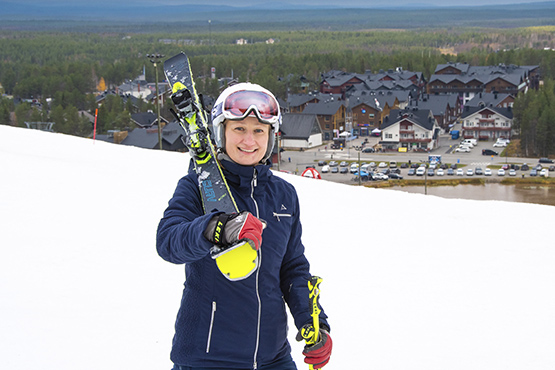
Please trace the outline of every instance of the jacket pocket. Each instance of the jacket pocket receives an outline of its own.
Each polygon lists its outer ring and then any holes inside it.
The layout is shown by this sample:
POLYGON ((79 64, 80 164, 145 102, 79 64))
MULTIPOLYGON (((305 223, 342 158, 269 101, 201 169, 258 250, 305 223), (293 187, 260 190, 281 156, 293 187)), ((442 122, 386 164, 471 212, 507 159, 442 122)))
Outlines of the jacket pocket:
POLYGON ((216 310, 216 302, 214 301, 213 300, 212 305, 211 316, 209 329, 207 342, 206 349, 206 353, 208 353, 210 352, 210 348, 212 336, 213 329, 215 316, 216 310))
POLYGON ((279 219, 283 217, 288 217, 288 218, 292 217, 291 214, 289 214, 279 213, 273 212, 273 216, 277 218, 278 222, 282 220, 279 219))

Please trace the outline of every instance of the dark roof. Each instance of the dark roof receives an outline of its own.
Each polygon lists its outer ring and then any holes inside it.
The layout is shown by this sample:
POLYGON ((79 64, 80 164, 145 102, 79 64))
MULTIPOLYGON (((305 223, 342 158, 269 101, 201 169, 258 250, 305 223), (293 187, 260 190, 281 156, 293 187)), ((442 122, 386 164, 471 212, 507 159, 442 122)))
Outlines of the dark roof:
POLYGON ((466 103, 466 106, 472 106, 476 107, 483 106, 496 106, 508 97, 512 97, 512 94, 500 93, 493 93, 481 92, 483 93, 476 94, 471 100, 466 103))
POLYGON ((342 101, 338 101, 334 100, 334 101, 314 103, 308 103, 303 112, 304 113, 308 114, 327 115, 333 115, 337 113, 340 108, 346 102, 342 101))
MULTIPOLYGON (((131 117, 134 122, 139 126, 143 128, 147 128, 152 126, 156 124, 157 122, 157 114, 156 114, 152 112, 142 112, 138 113, 135 113, 131 114, 131 117)), ((161 115, 161 121, 166 122, 168 121, 166 120, 165 120, 161 115)))
POLYGON ((326 94, 317 92, 319 93, 303 94, 292 94, 288 96, 287 101, 288 106, 293 107, 297 107, 305 104, 313 100, 316 100, 320 102, 327 101, 338 100, 341 98, 341 94, 326 94))
MULTIPOLYGON (((146 129, 144 128, 137 128, 128 133, 128 136, 120 143, 124 145, 134 146, 138 147, 152 149, 159 149, 158 128, 156 125, 151 128, 146 129)), ((164 148, 168 147, 182 146, 180 142, 180 137, 183 136, 184 132, 180 125, 175 121, 168 124, 162 128, 162 139, 164 148)))
POLYGON ((321 130, 317 120, 317 116, 314 114, 309 114, 301 113, 297 114, 287 113, 283 115, 281 131, 284 139, 307 139, 314 134, 321 133, 321 130))
POLYGON ((430 95, 426 94, 416 101, 412 101, 410 107, 416 107, 420 109, 428 109, 432 111, 434 115, 438 116, 441 115, 445 115, 447 107, 455 108, 457 104, 457 101, 459 98, 458 94, 448 94, 430 95))
POLYGON ((509 119, 513 119, 513 112, 512 108, 492 107, 491 106, 485 107, 474 107, 466 106, 461 116, 462 119, 466 118, 477 113, 485 110, 489 110, 493 112, 503 116, 509 119))
POLYGON ((381 127, 382 130, 404 119, 407 119, 420 126, 426 129, 431 131, 434 127, 435 120, 433 117, 432 112, 428 109, 405 109, 401 110, 395 109, 391 110, 390 114, 384 121, 381 127))

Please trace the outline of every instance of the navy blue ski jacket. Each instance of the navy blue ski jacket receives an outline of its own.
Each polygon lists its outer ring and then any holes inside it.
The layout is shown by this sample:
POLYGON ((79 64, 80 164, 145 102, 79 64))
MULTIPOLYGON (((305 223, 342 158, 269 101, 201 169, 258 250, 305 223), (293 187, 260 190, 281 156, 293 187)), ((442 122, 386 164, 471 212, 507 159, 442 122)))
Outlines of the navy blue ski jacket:
MULTIPOLYGON (((194 367, 215 367, 245 369, 271 363, 288 355, 290 348, 287 338, 287 304, 293 316, 297 329, 312 321, 308 296, 309 264, 304 254, 304 247, 301 241, 301 225, 299 217, 299 203, 295 189, 291 184, 272 174, 268 165, 246 166, 223 160, 224 172, 240 211, 246 210, 268 223, 262 234, 263 241, 259 250, 259 267, 252 275, 241 281, 229 281, 218 270, 215 261, 208 255, 212 244, 202 235, 216 209, 205 215, 200 197, 196 173, 191 167, 188 175, 181 179, 158 227, 157 240, 157 250, 160 256, 167 261, 178 264, 185 264, 186 279, 180 308, 176 320, 171 359, 175 364, 194 367)), ((322 310, 320 321, 327 326, 326 315, 322 310)))

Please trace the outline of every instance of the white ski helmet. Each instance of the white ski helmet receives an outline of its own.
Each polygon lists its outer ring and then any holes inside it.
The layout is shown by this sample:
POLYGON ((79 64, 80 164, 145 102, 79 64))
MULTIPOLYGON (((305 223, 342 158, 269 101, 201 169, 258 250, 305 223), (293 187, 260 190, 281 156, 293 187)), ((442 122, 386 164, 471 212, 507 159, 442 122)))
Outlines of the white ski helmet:
POLYGON ((212 122, 215 142, 217 147, 224 152, 225 148, 225 129, 224 122, 227 120, 240 120, 250 116, 255 116, 261 122, 271 126, 267 149, 262 161, 266 161, 270 157, 274 147, 275 139, 281 124, 282 118, 278 101, 270 91, 256 84, 250 83, 239 83, 226 88, 217 99, 212 110, 212 122))

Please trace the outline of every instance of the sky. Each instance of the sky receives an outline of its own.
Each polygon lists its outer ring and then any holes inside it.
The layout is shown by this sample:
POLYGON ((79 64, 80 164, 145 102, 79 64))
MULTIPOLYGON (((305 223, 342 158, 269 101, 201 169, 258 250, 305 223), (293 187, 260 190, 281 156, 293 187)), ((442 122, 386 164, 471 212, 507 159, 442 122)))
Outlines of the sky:
MULTIPOLYGON (((555 366, 555 251, 552 232, 555 207, 523 203, 447 199, 392 190, 358 187, 274 172, 296 186, 300 201, 304 243, 312 274, 322 276, 321 301, 329 317, 334 348, 327 370, 362 369, 397 370, 552 370, 555 366)), ((65 370, 171 369, 169 355, 175 318, 181 297, 185 267, 168 263, 158 257, 155 247, 156 227, 180 177, 185 174, 189 160, 188 154, 134 148, 63 135, 0 125, 0 368, 14 370, 35 368, 65 370)), ((302 361, 302 344, 294 342, 295 328, 289 335, 298 369, 308 369, 302 361)))
MULTIPOLYGON (((443 0, 402 0, 395 4, 399 6, 416 5, 451 6, 459 5, 463 6, 480 5, 511 4, 517 4, 543 2, 536 0, 452 0, 447 3, 443 0)), ((179 0, 162 0, 157 2, 157 4, 178 5, 183 5, 187 4, 249 6, 272 3, 283 3, 298 4, 294 1, 266 0, 234 0, 232 5, 229 1, 219 0, 191 0, 187 1, 179 0)), ((345 0, 340 2, 320 0, 303 0, 302 5, 315 5, 349 7, 384 7, 384 3, 388 6, 395 6, 391 3, 385 3, 381 0, 345 0)), ((89 0, 49 0, 48 4, 56 5, 63 4, 90 4, 89 0)), ((131 6, 142 4, 152 5, 154 3, 150 0, 120 0, 116 3, 119 5, 127 4, 131 6)), ((17 0, 18 3, 23 4, 28 3, 45 5, 44 0, 17 0)), ((104 3, 114 4, 112 1, 100 0, 95 3, 100 6, 104 3)))

